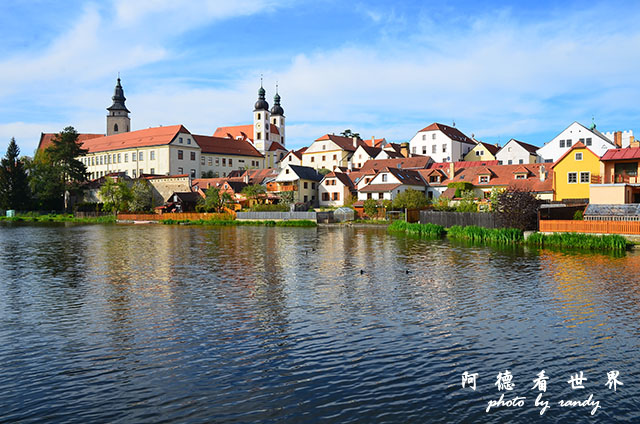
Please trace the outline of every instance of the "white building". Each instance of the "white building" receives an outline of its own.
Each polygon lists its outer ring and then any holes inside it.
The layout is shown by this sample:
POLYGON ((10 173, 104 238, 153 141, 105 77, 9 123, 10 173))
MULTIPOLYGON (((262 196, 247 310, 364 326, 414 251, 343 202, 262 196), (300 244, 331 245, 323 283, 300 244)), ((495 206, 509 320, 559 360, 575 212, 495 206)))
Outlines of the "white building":
POLYGON ((538 157, 537 152, 540 147, 536 146, 513 139, 511 139, 495 155, 499 164, 509 165, 514 164, 529 164, 538 162, 538 157))
POLYGON ((383 200, 393 200, 399 194, 409 189, 425 192, 425 182, 416 170, 410 170, 394 168, 384 168, 376 174, 370 182, 365 186, 358 189, 358 200, 363 201, 368 199, 383 200))
POLYGON ((547 163, 551 163, 556 161, 571 148, 572 145, 581 142, 597 155, 601 158, 608 149, 616 148, 615 144, 603 134, 597 130, 594 122, 589 129, 578 122, 574 122, 550 141, 536 151, 540 162, 547 163))
POLYGON ((464 156, 477 144, 457 129, 457 128, 437 123, 433 123, 419 131, 410 141, 410 151, 412 155, 420 155, 429 156, 436 162, 446 162, 463 160, 464 156))

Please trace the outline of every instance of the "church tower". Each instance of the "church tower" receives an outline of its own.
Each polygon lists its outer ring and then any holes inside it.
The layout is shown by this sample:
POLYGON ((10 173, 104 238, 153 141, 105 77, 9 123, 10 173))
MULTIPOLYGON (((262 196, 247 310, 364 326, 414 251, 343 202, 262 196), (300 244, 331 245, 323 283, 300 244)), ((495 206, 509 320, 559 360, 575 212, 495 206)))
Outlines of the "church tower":
POLYGON ((130 131, 130 120, 129 115, 130 111, 126 108, 125 103, 126 98, 125 98, 120 78, 118 77, 115 89, 114 96, 112 97, 113 103, 110 107, 107 108, 108 112, 107 119, 107 130, 106 132, 107 136, 130 131))
POLYGON ((271 124, 277 127, 279 131, 280 135, 280 139, 276 140, 284 147, 286 147, 285 140, 285 120, 284 111, 281 105, 281 98, 278 92, 278 88, 276 84, 276 93, 274 97, 274 105, 271 111, 271 124))
POLYGON ((270 135, 269 126, 269 122, 270 116, 268 103, 265 98, 266 93, 261 82, 261 86, 258 92, 258 98, 254 108, 254 145, 257 150, 264 154, 270 146, 269 135, 270 135))

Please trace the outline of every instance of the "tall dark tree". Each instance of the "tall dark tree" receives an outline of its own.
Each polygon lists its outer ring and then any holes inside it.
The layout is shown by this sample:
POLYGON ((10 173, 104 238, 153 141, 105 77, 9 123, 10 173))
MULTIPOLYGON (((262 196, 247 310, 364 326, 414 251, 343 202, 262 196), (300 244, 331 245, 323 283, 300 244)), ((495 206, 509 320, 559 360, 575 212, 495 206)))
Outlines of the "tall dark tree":
POLYGON ((14 138, 12 138, 7 149, 5 157, 1 160, 0 173, 0 209, 6 209, 25 210, 29 209, 31 196, 28 181, 28 176, 23 162, 19 158, 20 150, 14 138))
POLYGON ((497 211, 502 226, 506 227, 517 228, 523 230, 535 230, 537 227, 537 215, 540 203, 541 203, 533 192, 515 187, 510 187, 497 195, 497 211))

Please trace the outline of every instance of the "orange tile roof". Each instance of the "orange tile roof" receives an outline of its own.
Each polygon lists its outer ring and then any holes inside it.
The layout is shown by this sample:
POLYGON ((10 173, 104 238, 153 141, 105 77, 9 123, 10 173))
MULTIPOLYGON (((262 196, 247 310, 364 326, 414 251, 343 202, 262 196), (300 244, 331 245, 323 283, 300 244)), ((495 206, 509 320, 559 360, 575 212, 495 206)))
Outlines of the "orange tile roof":
POLYGON ((438 185, 445 185, 451 182, 468 182, 477 187, 508 186, 531 190, 535 192, 548 192, 552 191, 552 175, 547 175, 544 182, 540 180, 540 168, 544 166, 547 171, 545 164, 529 164, 517 165, 498 165, 486 167, 471 167, 456 169, 454 178, 450 178, 438 185), (524 168, 528 171, 526 179, 515 179, 516 170, 520 170, 524 168), (479 183, 479 176, 483 175, 487 175, 487 170, 492 173, 488 183, 479 183))
POLYGON ((157 127, 117 134, 85 140, 82 147, 88 149, 90 153, 102 152, 123 149, 155 146, 170 144, 179 133, 191 134, 183 125, 172 125, 174 126, 157 127))
MULTIPOLYGON (((234 126, 218 127, 214 132, 213 136, 217 137, 230 138, 237 139, 238 137, 245 138, 249 138, 250 140, 254 140, 254 125, 237 125, 239 126, 234 126)), ((278 135, 280 134, 278 128, 273 125, 269 125, 270 133, 278 135)))
POLYGON ((349 137, 340 136, 332 134, 326 134, 315 140, 316 141, 330 140, 336 144, 342 149, 346 151, 350 151, 352 152, 356 150, 358 146, 365 144, 362 140, 358 139, 356 141, 356 146, 354 146, 354 142, 353 138, 349 137))
POLYGON ((216 188, 220 188, 227 180, 227 178, 201 178, 199 179, 192 179, 192 188, 196 186, 201 190, 205 190, 212 187, 216 188))
POLYGON ((203 153, 233 155, 258 157, 262 158, 264 157, 249 141, 211 136, 197 135, 193 135, 194 139, 200 147, 203 153))
MULTIPOLYGON (((37 150, 44 150, 51 146, 53 142, 52 143, 53 138, 58 134, 56 133, 41 133, 41 135, 37 150)), ((80 133, 78 136, 78 142, 84 142, 88 140, 96 138, 105 137, 105 134, 101 134, 80 133)))
POLYGON ((402 186, 402 184, 392 183, 388 183, 384 184, 369 184, 358 191, 363 192, 387 192, 392 190, 398 187, 402 186))
POLYGON ((371 169, 382 169, 386 167, 392 168, 413 169, 425 169, 434 161, 428 156, 414 156, 416 157, 405 158, 372 160, 369 160, 364 163, 361 169, 363 171, 371 169))
POLYGON ((287 151, 287 149, 279 143, 274 141, 275 142, 272 142, 268 150, 270 151, 274 151, 281 150, 287 151))

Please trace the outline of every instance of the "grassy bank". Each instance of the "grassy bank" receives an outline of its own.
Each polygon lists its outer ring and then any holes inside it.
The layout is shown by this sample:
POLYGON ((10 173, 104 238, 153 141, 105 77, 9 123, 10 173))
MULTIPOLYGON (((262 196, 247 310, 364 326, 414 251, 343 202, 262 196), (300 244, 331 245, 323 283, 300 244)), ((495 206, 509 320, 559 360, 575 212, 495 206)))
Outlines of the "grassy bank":
POLYGON ((307 220, 275 221, 256 221, 234 220, 179 220, 168 219, 159 221, 160 223, 169 225, 173 224, 194 225, 225 226, 258 226, 281 227, 316 227, 317 223, 313 221, 307 220))
POLYGON ((523 231, 511 228, 503 228, 493 229, 474 226, 453 226, 447 229, 439 225, 431 224, 408 223, 401 221, 395 221, 388 228, 388 232, 400 232, 408 234, 431 238, 447 236, 452 239, 469 241, 488 244, 511 245, 526 245, 530 246, 599 251, 625 251, 630 244, 624 237, 617 235, 594 235, 578 233, 561 233, 548 235, 540 233, 534 233, 525 240, 523 231))
POLYGON ((622 251, 626 250, 629 244, 625 238, 619 235, 593 235, 577 233, 561 233, 549 234, 535 233, 526 239, 526 245, 542 247, 557 247, 578 249, 585 250, 595 250, 622 251))
POLYGON ((110 223, 115 223, 117 219, 113 215, 85 218, 80 218, 76 217, 72 214, 48 214, 46 215, 19 215, 12 217, 0 216, 0 222, 65 222, 101 224, 110 223))

